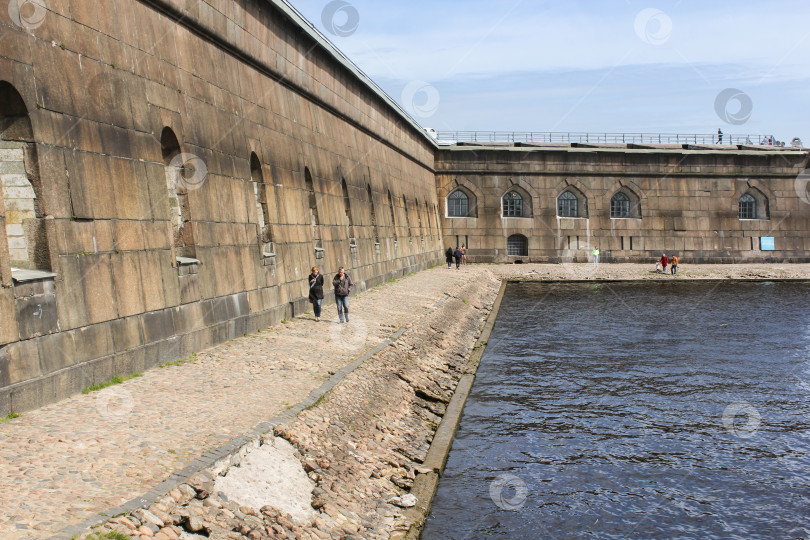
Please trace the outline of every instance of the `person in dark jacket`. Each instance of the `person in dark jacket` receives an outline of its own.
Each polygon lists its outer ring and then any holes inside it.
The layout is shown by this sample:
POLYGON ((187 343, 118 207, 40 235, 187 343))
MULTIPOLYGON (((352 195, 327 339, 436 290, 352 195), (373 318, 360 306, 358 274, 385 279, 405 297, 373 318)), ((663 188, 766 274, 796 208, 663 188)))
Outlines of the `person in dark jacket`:
POLYGON ((448 247, 445 253, 447 265, 448 265, 448 269, 451 269, 452 267, 453 260, 454 256, 454 252, 452 248, 453 247, 448 247))
POLYGON ((458 271, 462 257, 462 253, 459 247, 456 247, 456 249, 454 253, 456 268, 458 271))
POLYGON ((320 321, 322 303, 324 296, 323 288, 324 282, 324 277, 320 274, 317 266, 313 266, 308 279, 309 283, 309 294, 308 296, 309 302, 313 304, 313 308, 316 321, 320 321))
POLYGON ((335 290, 335 296, 339 318, 342 324, 344 321, 344 314, 345 316, 345 322, 349 323, 349 314, 348 297, 353 286, 353 283, 350 277, 345 271, 343 267, 340 267, 338 273, 333 279, 333 283, 335 290))

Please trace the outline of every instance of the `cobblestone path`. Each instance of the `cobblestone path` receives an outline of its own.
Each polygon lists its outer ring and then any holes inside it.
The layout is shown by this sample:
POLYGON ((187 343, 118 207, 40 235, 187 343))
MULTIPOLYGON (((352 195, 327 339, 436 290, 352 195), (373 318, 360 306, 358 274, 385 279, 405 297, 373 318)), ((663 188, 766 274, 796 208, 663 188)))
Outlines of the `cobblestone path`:
POLYGON ((69 526, 139 496, 198 457, 298 403, 336 371, 385 339, 397 328, 411 324, 442 297, 470 277, 471 270, 450 271, 440 266, 350 297, 351 324, 338 325, 334 305, 325 306, 321 322, 315 322, 311 314, 204 351, 186 363, 154 369, 120 385, 68 399, 22 415, 0 425, 0 538, 46 538, 69 526))

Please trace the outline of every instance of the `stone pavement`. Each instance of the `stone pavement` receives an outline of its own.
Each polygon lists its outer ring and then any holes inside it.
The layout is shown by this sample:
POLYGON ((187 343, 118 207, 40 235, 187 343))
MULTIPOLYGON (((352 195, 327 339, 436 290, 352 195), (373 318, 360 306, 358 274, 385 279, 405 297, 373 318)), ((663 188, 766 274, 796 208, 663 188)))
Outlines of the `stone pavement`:
POLYGON ((470 267, 459 272, 437 267, 351 297, 351 324, 339 325, 333 304, 325 307, 322 322, 314 322, 311 314, 202 352, 185 363, 155 369, 125 383, 55 403, 0 424, 0 538, 43 538, 141 495, 200 456, 300 402, 333 373, 384 340, 399 327, 411 325, 427 309, 471 277, 470 267))

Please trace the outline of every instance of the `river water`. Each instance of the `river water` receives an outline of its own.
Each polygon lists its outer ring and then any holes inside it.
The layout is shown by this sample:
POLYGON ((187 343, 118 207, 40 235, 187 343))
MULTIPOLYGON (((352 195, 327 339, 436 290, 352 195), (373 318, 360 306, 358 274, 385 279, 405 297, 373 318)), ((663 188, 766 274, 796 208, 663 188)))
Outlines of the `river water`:
POLYGON ((810 538, 810 285, 802 283, 717 283, 675 282, 660 283, 510 284, 470 395, 422 539, 541 538, 810 538))

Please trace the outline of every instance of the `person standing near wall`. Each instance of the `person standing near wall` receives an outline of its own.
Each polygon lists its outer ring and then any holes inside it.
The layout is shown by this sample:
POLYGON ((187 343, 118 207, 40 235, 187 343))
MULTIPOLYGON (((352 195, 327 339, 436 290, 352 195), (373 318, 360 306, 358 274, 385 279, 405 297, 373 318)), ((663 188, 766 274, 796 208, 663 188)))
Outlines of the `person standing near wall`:
POLYGON ((309 293, 308 298, 310 303, 312 303, 316 322, 320 320, 322 303, 324 296, 323 288, 324 282, 324 277, 320 274, 317 266, 313 266, 308 279, 309 281, 309 293))
POLYGON ((467 250, 465 245, 462 245, 460 249, 461 249, 461 255, 462 253, 461 259, 461 263, 465 266, 467 262, 466 257, 466 252, 467 250))
POLYGON ((593 263, 594 267, 598 267, 598 260, 600 253, 598 246, 592 250, 593 259, 593 263))
POLYGON ((447 265, 448 265, 448 269, 451 269, 453 261, 454 253, 453 249, 450 247, 448 247, 445 253, 447 265))
POLYGON ((674 255, 673 256, 670 262, 671 262, 671 274, 676 276, 679 263, 678 257, 674 255))
POLYGON ((454 253, 456 268, 458 271, 461 261, 462 257, 462 253, 459 247, 457 246, 454 253))
POLYGON ((667 267, 669 263, 669 260, 666 254, 662 254, 662 255, 659 261, 661 264, 664 275, 665 274, 667 273, 667 267))
POLYGON ((349 323, 349 314, 348 297, 353 286, 353 283, 350 277, 345 271, 343 267, 340 267, 338 273, 333 280, 333 285, 335 289, 335 297, 340 323, 344 323, 344 315, 345 317, 345 322, 349 323))

